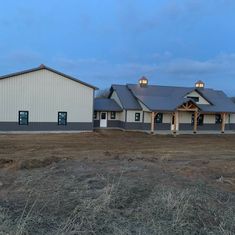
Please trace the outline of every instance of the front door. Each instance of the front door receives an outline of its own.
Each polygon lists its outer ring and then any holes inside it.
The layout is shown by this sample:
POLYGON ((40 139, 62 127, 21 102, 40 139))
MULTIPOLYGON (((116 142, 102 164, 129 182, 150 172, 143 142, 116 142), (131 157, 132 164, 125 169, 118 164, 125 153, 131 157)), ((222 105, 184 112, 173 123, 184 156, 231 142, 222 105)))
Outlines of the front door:
POLYGON ((100 127, 107 127, 107 113, 105 112, 101 112, 100 117, 100 127))

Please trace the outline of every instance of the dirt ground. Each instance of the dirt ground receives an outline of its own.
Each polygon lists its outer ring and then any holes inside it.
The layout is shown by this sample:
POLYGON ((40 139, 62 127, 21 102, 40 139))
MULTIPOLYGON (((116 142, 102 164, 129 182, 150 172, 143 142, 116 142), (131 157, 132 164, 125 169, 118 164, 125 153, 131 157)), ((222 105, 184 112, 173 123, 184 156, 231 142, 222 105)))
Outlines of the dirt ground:
MULTIPOLYGON (((95 133, 62 134, 0 135, 0 224, 1 222, 1 210, 6 215, 2 221, 3 227, 0 226, 0 234, 24 234, 109 234, 114 233, 115 226, 121 226, 123 221, 119 221, 108 230, 103 228, 102 233, 95 230, 100 222, 95 221, 96 227, 92 227, 92 231, 81 233, 86 223, 79 222, 79 227, 71 229, 70 222, 64 223, 64 218, 71 218, 71 212, 81 200, 96 199, 101 195, 107 195, 113 187, 125 186, 125 192, 118 200, 127 205, 136 202, 134 208, 142 204, 154 192, 159 194, 159 190, 166 187, 172 189, 181 191, 195 188, 195 185, 214 191, 211 195, 219 195, 220 199, 216 198, 215 202, 220 207, 221 195, 234 199, 230 204, 223 205, 224 210, 235 206, 235 135, 180 135, 176 137, 168 135, 151 135, 143 133, 115 131, 100 131, 95 133), (36 207, 39 212, 37 219, 33 218, 32 212, 36 207), (59 225, 59 232, 51 232, 59 225), (9 230, 13 225, 18 224, 16 228, 9 230), (29 232, 23 232, 26 226, 29 232), (131 195, 131 200, 126 194, 131 195)), ((114 234, 137 234, 137 231, 131 232, 133 228, 123 227, 114 234)), ((157 224, 145 226, 138 234, 159 234, 147 231, 150 227, 156 229, 157 224)), ((181 230, 177 232, 163 230, 162 234, 183 234, 181 230)), ((122 206, 118 205, 116 209, 123 215, 122 206)), ((87 215, 81 218, 75 219, 81 221, 90 216, 87 215)), ((231 235, 234 228, 227 228, 231 235)), ((161 224, 157 231, 161 234, 159 229, 165 228, 161 224)), ((114 221, 122 216, 115 216, 114 221)), ((197 224, 198 229, 204 226, 197 224)), ((142 224, 150 223, 142 220, 142 224)), ((124 218, 130 218, 128 213, 124 218)), ((112 217, 114 212, 110 208, 112 217)), ((208 234, 196 232, 195 234, 208 234)), ((179 219, 173 224, 179 223, 179 219)), ((145 209, 142 214, 147 213, 145 209)), ((130 224, 134 223, 132 218, 130 224)), ((87 207, 83 211, 87 212, 87 207)))
POLYGON ((143 133, 115 131, 102 131, 101 132, 74 134, 37 134, 29 135, 0 135, 0 167, 12 170, 42 167, 58 161, 62 159, 70 159, 83 160, 95 162, 103 162, 113 160, 135 161, 140 160, 143 164, 147 163, 153 166, 159 166, 165 171, 178 175, 182 175, 193 180, 201 180, 213 185, 224 188, 227 190, 235 191, 235 135, 180 135, 176 137, 168 135, 151 135, 143 133))

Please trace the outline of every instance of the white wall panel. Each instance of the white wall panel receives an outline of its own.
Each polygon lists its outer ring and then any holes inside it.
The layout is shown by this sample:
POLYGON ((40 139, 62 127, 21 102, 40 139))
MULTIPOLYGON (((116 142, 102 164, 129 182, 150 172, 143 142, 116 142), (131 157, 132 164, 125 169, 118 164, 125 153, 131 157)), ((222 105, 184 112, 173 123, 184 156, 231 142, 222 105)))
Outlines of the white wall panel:
POLYGON ((93 102, 93 89, 84 85, 47 70, 41 70, 8 78, 0 80, 0 122, 14 122, 18 121, 18 110, 24 110, 29 111, 29 122, 57 122, 57 115, 58 111, 64 111, 68 112, 68 122, 92 122, 93 102))
POLYGON ((142 122, 142 118, 143 112, 142 111, 138 111, 137 109, 137 111, 129 110, 127 112, 127 122, 136 122, 137 123, 142 122), (135 121, 135 113, 140 113, 140 121, 135 121))

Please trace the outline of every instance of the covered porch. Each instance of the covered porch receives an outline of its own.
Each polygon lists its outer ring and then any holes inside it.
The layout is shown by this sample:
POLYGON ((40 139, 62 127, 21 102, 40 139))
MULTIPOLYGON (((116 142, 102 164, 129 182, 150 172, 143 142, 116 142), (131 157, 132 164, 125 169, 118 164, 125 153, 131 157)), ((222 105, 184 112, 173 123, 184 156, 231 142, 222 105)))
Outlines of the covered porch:
MULTIPOLYGON (((151 129, 150 131, 152 134, 157 133, 161 134, 167 133, 171 133, 175 134, 179 132, 182 134, 192 134, 192 131, 194 134, 199 133, 223 133, 225 132, 225 128, 226 122, 228 115, 229 114, 224 112, 222 113, 214 113, 211 115, 219 115, 220 119, 218 123, 211 123, 211 129, 204 129, 200 127, 203 125, 203 120, 204 114, 197 105, 193 101, 189 100, 190 101, 185 102, 177 107, 173 112, 170 112, 171 117, 170 124, 170 130, 158 130, 158 123, 155 122, 156 117, 159 113, 158 111, 152 112, 151 113, 151 129), (184 114, 190 116, 191 121, 190 122, 186 124, 188 128, 183 128, 184 122, 183 118, 184 114)), ((231 131, 229 132, 233 133, 235 132, 231 131)))

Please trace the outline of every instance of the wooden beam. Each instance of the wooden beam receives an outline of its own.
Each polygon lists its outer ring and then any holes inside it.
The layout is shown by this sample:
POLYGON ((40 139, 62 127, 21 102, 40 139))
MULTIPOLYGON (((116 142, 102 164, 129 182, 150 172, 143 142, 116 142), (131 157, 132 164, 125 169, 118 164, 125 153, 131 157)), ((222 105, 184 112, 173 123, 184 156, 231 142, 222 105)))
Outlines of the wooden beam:
POLYGON ((155 114, 153 111, 151 114, 151 132, 153 135, 154 131, 154 122, 155 114))
POLYGON ((198 112, 196 111, 194 111, 194 129, 193 131, 196 135, 197 130, 197 126, 198 112))
POLYGON ((222 118, 221 129, 221 133, 224 133, 225 129, 226 117, 226 113, 223 113, 221 114, 222 118))
POLYGON ((174 133, 178 132, 177 131, 178 117, 178 113, 177 110, 174 114, 174 133))
POLYGON ((179 108, 176 110, 181 111, 197 111, 198 109, 197 108, 191 109, 185 109, 179 108))
POLYGON ((189 109, 195 106, 193 104, 192 105, 191 103, 188 107, 189 109))

